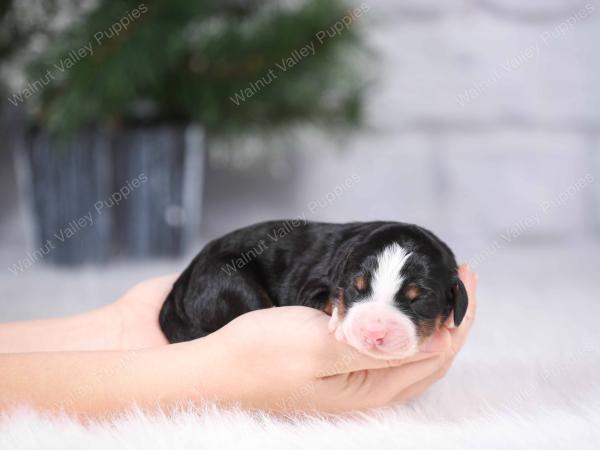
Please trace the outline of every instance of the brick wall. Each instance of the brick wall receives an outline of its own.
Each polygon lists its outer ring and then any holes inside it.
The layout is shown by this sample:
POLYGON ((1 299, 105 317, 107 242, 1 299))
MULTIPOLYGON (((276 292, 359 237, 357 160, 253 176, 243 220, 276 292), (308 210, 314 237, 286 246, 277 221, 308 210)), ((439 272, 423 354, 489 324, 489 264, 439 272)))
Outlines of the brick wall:
POLYGON ((356 62, 369 67, 377 81, 369 96, 367 129, 334 143, 313 132, 304 133, 302 142, 291 156, 267 158, 269 164, 287 169, 257 174, 262 183, 255 184, 250 174, 243 189, 244 204, 238 204, 241 182, 236 172, 213 167, 209 173, 205 219, 209 234, 266 217, 301 214, 310 202, 322 197, 356 173, 361 181, 326 206, 311 213, 311 218, 336 221, 387 218, 425 223, 445 235, 486 242, 498 235, 516 234, 523 241, 591 236, 599 229, 600 183, 600 92, 597 81, 600 77, 600 2, 547 0, 433 1, 390 1, 372 3, 362 22, 368 34, 371 47, 380 55, 375 63, 356 62))

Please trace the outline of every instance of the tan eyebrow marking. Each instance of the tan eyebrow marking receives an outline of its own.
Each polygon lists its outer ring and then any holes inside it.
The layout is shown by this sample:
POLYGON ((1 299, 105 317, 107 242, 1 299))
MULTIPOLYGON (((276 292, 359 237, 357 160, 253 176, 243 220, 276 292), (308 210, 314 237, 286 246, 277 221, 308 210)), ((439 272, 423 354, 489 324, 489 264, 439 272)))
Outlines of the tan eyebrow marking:
POLYGON ((354 279, 354 285, 358 290, 362 290, 365 289, 366 285, 366 280, 364 276, 356 276, 354 279))

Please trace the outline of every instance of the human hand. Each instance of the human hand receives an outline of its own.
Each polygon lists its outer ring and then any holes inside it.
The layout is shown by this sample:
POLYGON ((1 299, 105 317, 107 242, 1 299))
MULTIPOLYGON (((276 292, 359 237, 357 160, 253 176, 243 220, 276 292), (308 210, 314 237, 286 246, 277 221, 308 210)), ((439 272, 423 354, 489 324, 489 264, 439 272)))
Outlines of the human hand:
POLYGON ((59 351, 124 350, 147 348, 164 345, 168 343, 159 327, 158 316, 161 307, 177 276, 171 275, 148 280, 136 285, 115 302, 97 309, 71 316, 39 320, 27 320, 0 324, 0 353, 13 353, 59 351))
MULTIPOLYGON (((461 265, 458 270, 458 274, 466 289, 468 297, 468 308, 464 318, 459 327, 455 327, 452 314, 448 319, 443 327, 437 333, 446 336, 440 340, 449 339, 450 343, 441 356, 440 364, 437 369, 425 376, 419 381, 408 387, 395 398, 395 401, 402 402, 409 400, 420 395, 434 383, 444 377, 450 368, 455 358, 464 344, 475 319, 477 307, 477 274, 467 265, 461 265)), ((422 374, 426 373, 425 367, 422 374)))
POLYGON ((426 342, 417 354, 405 359, 389 361, 373 359, 336 340, 328 331, 328 316, 317 310, 298 306, 282 307, 250 312, 239 317, 223 328, 204 339, 211 339, 213 348, 221 348, 221 354, 213 360, 227 361, 217 372, 217 388, 211 390, 220 401, 239 403, 243 406, 278 411, 303 410, 316 410, 328 412, 340 412, 386 405, 393 402, 404 401, 421 393, 446 373, 465 340, 473 321, 476 307, 476 275, 463 265, 458 272, 469 294, 469 308, 462 324, 457 328, 443 327, 426 342))
POLYGON ((158 320, 160 310, 178 275, 166 275, 141 282, 134 286, 115 302, 107 307, 107 311, 118 325, 118 335, 116 339, 117 349, 132 349, 152 347, 169 344, 160 328, 158 320))
MULTIPOLYGON (((442 328, 422 346, 419 353, 402 361, 374 360, 335 340, 328 332, 328 316, 316 310, 298 306, 255 311, 239 317, 223 328, 204 338, 173 345, 160 345, 144 350, 103 351, 97 348, 100 342, 87 342, 85 351, 64 344, 73 340, 73 327, 68 324, 23 324, 5 333, 8 341, 18 340, 10 336, 23 336, 23 328, 40 328, 46 338, 58 329, 62 330, 59 341, 47 343, 53 351, 27 349, 0 355, 0 364, 3 368, 3 381, 0 385, 0 411, 24 403, 43 409, 93 416, 125 410, 135 403, 142 408, 177 407, 181 402, 215 400, 220 403, 284 412, 294 410, 317 410, 325 412, 340 412, 384 405, 396 401, 403 401, 420 393, 445 374, 463 343, 473 322, 476 306, 476 274, 462 266, 459 273, 469 294, 469 309, 460 327, 453 329, 442 328)), ((153 342, 166 343, 156 322, 156 315, 175 277, 165 277, 140 284, 118 301, 123 328, 122 345, 150 347, 153 342)), ((101 320, 91 318, 83 323, 87 330, 75 333, 79 340, 113 316, 103 316, 101 320)), ((67 321, 82 321, 77 316, 67 321)))

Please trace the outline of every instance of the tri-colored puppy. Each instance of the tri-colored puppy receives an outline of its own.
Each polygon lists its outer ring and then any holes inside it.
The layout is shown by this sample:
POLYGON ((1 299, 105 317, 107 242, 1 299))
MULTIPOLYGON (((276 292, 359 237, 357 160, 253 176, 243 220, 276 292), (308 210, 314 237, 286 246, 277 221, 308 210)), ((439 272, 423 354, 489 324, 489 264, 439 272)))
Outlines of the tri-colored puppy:
POLYGON ((160 312, 160 326, 171 343, 199 338, 215 331, 245 312, 274 306, 303 305, 319 309, 330 315, 330 329, 338 339, 375 358, 402 358, 414 353, 422 341, 436 331, 453 312, 455 325, 461 324, 468 302, 466 290, 457 276, 457 266, 452 250, 431 232, 415 225, 393 222, 377 222, 338 224, 307 222, 273 221, 254 225, 237 230, 207 244, 176 281, 160 312))

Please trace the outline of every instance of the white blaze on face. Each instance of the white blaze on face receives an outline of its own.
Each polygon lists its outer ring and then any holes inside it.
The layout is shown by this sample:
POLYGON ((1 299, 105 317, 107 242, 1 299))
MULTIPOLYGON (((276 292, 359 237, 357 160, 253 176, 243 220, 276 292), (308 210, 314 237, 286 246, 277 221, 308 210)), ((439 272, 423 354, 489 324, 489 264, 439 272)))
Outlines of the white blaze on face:
MULTIPOLYGON (((394 243, 386 247, 377 257, 377 268, 373 274, 371 286, 372 294, 366 299, 354 304, 348 309, 347 314, 341 323, 332 327, 336 328, 336 337, 347 342, 358 350, 373 357, 380 358, 398 358, 408 356, 416 351, 417 345, 417 335, 415 326, 411 320, 394 305, 394 298, 403 285, 402 270, 411 254, 398 244, 394 243)), ((337 311, 332 318, 332 322, 337 320, 337 311)))
POLYGON ((372 279, 372 301, 393 304, 394 297, 401 287, 403 282, 401 271, 410 256, 403 247, 396 243, 386 247, 377 257, 377 268, 372 279))

